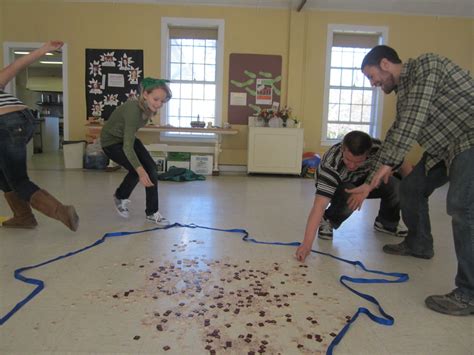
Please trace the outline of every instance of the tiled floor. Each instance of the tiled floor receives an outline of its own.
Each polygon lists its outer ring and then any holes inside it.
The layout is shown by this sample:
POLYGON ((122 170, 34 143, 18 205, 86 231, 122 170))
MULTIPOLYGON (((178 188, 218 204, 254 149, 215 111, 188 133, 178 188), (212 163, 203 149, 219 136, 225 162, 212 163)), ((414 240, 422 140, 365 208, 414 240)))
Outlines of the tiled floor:
MULTIPOLYGON (((306 354, 324 352, 333 337, 361 305, 378 314, 374 306, 346 290, 338 281, 341 274, 372 277, 349 265, 318 255, 309 256, 304 267, 294 259, 295 247, 260 245, 242 242, 239 234, 198 229, 174 228, 109 239, 87 251, 26 272, 26 276, 43 280, 46 288, 0 327, 0 354, 89 353, 207 354, 212 353, 246 354, 250 351, 287 354, 306 354)), ((428 294, 448 292, 452 289, 456 265, 449 219, 445 212, 446 186, 431 197, 431 212, 436 256, 431 261, 386 255, 381 252, 382 245, 400 240, 373 231, 372 226, 377 209, 377 201, 366 201, 362 211, 354 214, 336 233, 333 241, 316 241, 313 248, 352 260, 361 260, 368 268, 409 274, 410 280, 406 283, 382 285, 357 285, 356 289, 375 296, 387 312, 396 318, 392 327, 377 325, 361 314, 334 352, 338 354, 471 354, 473 347, 473 317, 450 317, 430 311, 424 305, 424 299, 428 294)), ((60 224, 36 213, 40 226, 33 230, 0 230, 0 317, 4 315, 34 288, 12 278, 14 270, 45 261, 92 244, 108 232, 141 230, 154 227, 144 220, 144 190, 139 185, 131 198, 131 218, 125 221, 115 213, 111 197, 124 172, 63 171, 60 156, 35 155, 30 174, 33 180, 64 202, 74 204, 82 220, 78 232, 72 233, 60 224)), ((301 240, 314 192, 312 180, 288 177, 234 176, 209 177, 206 181, 181 183, 159 182, 161 211, 172 221, 224 229, 237 228, 246 229, 256 240, 288 242, 301 240)), ((10 214, 3 198, 0 202, 0 217, 10 214)))

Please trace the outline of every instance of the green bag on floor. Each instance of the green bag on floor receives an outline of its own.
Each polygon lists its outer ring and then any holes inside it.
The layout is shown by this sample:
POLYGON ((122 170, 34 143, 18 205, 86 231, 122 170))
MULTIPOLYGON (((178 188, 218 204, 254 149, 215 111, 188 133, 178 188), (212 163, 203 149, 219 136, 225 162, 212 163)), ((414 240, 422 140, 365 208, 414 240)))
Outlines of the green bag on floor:
POLYGON ((172 181, 181 182, 185 181, 206 180, 205 176, 201 175, 199 175, 188 169, 184 168, 178 168, 173 166, 166 172, 158 175, 158 180, 167 181, 172 181))

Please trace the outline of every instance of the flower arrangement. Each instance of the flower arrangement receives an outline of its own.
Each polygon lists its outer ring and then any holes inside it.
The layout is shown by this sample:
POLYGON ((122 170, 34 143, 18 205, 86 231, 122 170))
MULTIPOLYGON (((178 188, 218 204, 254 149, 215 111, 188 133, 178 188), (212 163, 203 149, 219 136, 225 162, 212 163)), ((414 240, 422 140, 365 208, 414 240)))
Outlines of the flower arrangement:
POLYGON ((268 125, 269 120, 274 117, 276 117, 281 118, 281 119, 283 123, 283 127, 286 127, 288 119, 290 119, 294 120, 294 123, 298 123, 297 119, 292 115, 292 109, 288 107, 284 107, 277 110, 271 109, 272 108, 268 109, 265 108, 260 110, 257 116, 259 119, 263 119, 265 123, 265 125, 268 125))

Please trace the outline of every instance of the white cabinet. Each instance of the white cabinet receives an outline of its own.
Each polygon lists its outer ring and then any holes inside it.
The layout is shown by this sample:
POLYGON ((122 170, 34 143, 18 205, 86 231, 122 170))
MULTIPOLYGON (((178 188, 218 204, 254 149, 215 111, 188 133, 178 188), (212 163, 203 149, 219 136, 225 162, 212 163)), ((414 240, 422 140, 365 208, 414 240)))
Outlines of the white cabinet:
POLYGON ((248 148, 248 160, 247 173, 267 173, 300 174, 301 170, 303 147, 303 128, 280 128, 258 127, 249 127, 248 148))

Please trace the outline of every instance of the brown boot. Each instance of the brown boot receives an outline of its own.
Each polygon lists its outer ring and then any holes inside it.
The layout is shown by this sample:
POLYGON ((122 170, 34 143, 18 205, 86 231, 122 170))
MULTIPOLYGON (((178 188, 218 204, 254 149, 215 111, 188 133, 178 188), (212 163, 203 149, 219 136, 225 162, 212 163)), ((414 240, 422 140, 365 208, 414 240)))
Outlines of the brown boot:
POLYGON ((77 230, 79 222, 79 218, 73 206, 68 206, 64 205, 46 191, 41 189, 35 192, 32 196, 30 200, 31 206, 44 214, 49 217, 56 219, 60 221, 73 231, 77 230))
POLYGON ((27 201, 22 200, 14 191, 4 193, 5 198, 13 213, 13 217, 3 222, 2 225, 3 227, 14 228, 24 228, 31 229, 37 226, 37 222, 32 212, 30 205, 27 201))

